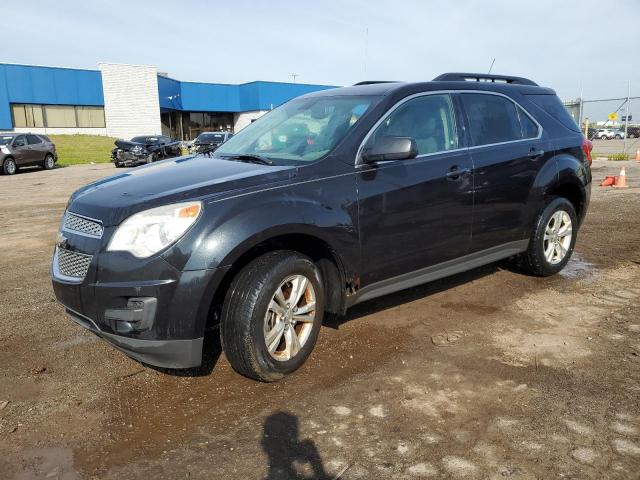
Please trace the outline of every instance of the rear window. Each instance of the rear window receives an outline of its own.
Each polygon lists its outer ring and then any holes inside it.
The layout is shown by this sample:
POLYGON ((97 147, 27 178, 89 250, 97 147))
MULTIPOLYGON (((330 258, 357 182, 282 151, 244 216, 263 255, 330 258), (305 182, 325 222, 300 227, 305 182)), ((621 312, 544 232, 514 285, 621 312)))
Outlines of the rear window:
POLYGON ((555 95, 550 95, 526 95, 527 98, 533 103, 542 109, 551 116, 558 120, 561 124, 570 129, 577 132, 581 131, 579 127, 559 98, 555 95))

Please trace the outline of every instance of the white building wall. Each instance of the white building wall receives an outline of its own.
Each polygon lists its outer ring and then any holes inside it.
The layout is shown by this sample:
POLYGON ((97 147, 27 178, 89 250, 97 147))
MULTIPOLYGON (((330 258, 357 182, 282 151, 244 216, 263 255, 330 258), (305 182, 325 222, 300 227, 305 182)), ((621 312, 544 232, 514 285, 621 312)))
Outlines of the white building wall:
POLYGON ((269 111, 267 110, 260 110, 258 111, 253 111, 237 113, 234 114, 234 133, 236 133, 251 123, 251 121, 257 119, 269 111))
POLYGON ((105 106, 106 131, 109 136, 128 139, 137 135, 161 135, 161 127, 157 75, 157 67, 106 63, 99 63, 99 70, 101 71, 105 106))

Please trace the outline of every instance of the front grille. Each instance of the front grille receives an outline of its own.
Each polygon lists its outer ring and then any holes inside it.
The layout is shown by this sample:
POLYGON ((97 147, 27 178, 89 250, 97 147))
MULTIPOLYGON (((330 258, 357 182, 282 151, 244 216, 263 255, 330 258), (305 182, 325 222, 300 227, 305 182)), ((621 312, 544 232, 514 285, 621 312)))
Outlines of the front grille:
POLYGON ((61 248, 57 248, 58 271, 64 276, 82 279, 86 276, 88 269, 92 259, 92 256, 75 252, 61 248))
POLYGON ((67 230, 79 232, 86 235, 98 238, 102 238, 103 230, 102 224, 98 221, 79 216, 69 212, 66 212, 64 220, 64 228, 67 230))

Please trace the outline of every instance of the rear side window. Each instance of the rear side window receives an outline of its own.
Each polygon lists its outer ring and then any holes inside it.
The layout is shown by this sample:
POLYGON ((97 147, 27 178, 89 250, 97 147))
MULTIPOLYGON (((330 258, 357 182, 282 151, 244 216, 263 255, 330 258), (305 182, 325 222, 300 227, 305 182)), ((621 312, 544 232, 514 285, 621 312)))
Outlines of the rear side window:
POLYGON ((493 144, 518 140, 523 138, 521 127, 516 106, 513 102, 502 96, 483 94, 464 93, 460 95, 469 121, 472 144, 475 146, 493 144))
POLYGON ((581 131, 579 127, 559 98, 555 95, 544 94, 546 95, 526 95, 527 99, 539 107, 566 127, 574 131, 579 132, 581 131))
POLYGON ((35 135, 27 135, 27 140, 30 145, 42 143, 42 140, 38 137, 35 135))

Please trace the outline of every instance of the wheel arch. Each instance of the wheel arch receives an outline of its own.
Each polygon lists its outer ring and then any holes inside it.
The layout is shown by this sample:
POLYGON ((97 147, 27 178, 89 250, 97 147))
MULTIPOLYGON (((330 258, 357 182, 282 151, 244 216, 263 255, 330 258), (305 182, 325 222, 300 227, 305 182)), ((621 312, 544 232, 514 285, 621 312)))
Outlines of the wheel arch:
POLYGON ((205 328, 214 328, 219 322, 221 308, 232 281, 243 268, 256 258, 268 252, 280 250, 291 250, 307 256, 313 260, 321 271, 326 295, 325 312, 331 315, 341 315, 346 309, 346 300, 347 274, 341 257, 328 241, 320 236, 304 229, 281 232, 277 230, 262 232, 243 242, 227 255, 221 264, 225 270, 223 275, 210 290, 211 296, 200 307, 206 309, 201 313, 206 316, 206 323, 205 328))

